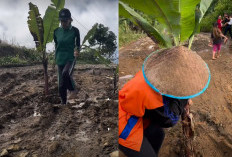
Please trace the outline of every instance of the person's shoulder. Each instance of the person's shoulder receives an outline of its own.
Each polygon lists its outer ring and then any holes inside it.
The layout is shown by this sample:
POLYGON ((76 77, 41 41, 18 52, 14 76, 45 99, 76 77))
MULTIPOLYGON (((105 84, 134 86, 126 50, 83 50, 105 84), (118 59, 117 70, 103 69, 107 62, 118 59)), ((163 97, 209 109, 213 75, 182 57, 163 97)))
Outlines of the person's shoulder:
POLYGON ((72 25, 72 29, 75 31, 78 31, 79 33, 79 29, 77 27, 73 26, 72 25))
POLYGON ((61 27, 57 27, 54 31, 55 32, 57 32, 60 28, 61 27))

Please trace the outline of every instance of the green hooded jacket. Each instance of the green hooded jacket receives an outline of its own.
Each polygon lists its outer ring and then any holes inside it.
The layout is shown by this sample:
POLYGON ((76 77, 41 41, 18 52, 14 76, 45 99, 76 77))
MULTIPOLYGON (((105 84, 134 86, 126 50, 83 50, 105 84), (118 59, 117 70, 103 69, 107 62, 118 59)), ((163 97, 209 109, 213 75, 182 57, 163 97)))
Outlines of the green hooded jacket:
POLYGON ((74 50, 80 51, 80 36, 79 31, 76 27, 70 26, 70 28, 68 29, 63 29, 62 27, 58 27, 58 28, 54 30, 54 34, 55 50, 55 60, 57 65, 64 65, 69 61, 73 61, 75 57, 74 56, 74 50))

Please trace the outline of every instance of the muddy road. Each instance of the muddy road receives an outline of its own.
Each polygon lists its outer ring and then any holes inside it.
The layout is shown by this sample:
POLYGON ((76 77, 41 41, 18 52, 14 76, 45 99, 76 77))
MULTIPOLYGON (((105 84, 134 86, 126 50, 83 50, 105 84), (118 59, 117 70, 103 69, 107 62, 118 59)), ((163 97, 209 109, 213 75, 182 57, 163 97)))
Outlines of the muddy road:
POLYGON ((49 70, 49 95, 46 97, 43 96, 43 71, 42 66, 34 66, 11 68, 1 68, 0 71, 0 156, 11 157, 42 157, 86 157, 97 156, 102 157, 109 156, 110 153, 117 149, 117 115, 118 101, 116 81, 114 73, 116 66, 112 64, 109 68, 103 65, 76 65, 76 69, 73 77, 76 82, 78 91, 76 99, 70 100, 68 105, 60 107, 55 106, 61 102, 58 96, 57 77, 56 70, 50 67, 49 70))
MULTIPOLYGON (((201 157, 231 157, 232 151, 232 79, 232 42, 230 41, 225 45, 222 46, 222 50, 221 57, 216 60, 212 60, 212 48, 208 46, 210 39, 210 34, 202 33, 195 37, 192 48, 195 51, 206 61, 211 71, 212 78, 209 87, 203 95, 193 99, 193 105, 190 109, 194 116, 195 126, 195 133, 194 146, 196 150, 196 156, 201 157)), ((152 52, 158 49, 158 45, 148 38, 144 38, 120 48, 119 53, 119 88, 122 88, 123 84, 132 78, 137 71, 141 70, 144 59, 152 52)), ((160 152, 160 157, 180 157, 183 153, 183 136, 181 126, 181 121, 174 128, 165 129, 166 135, 165 139, 160 152)))

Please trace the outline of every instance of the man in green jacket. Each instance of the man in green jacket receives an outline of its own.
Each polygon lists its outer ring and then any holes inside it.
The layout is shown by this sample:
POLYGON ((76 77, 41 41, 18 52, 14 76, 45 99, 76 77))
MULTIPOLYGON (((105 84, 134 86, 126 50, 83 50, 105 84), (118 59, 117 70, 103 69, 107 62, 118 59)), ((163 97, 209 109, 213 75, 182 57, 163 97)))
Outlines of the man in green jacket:
POLYGON ((79 30, 75 27, 71 25, 72 20, 71 16, 71 12, 68 9, 64 8, 59 13, 59 19, 61 23, 61 27, 56 28, 54 32, 55 52, 55 59, 56 63, 58 66, 58 80, 59 92, 61 99, 61 103, 63 104, 67 104, 67 90, 69 90, 70 91, 72 96, 76 93, 75 84, 71 76, 72 66, 75 61, 75 57, 77 57, 80 50, 80 37, 79 30))

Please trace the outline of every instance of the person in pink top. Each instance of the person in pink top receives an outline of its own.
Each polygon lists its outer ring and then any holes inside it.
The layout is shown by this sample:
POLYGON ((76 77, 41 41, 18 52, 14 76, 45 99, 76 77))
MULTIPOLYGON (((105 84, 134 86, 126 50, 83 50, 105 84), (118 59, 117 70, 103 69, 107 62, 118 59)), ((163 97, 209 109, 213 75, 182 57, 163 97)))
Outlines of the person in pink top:
POLYGON ((219 15, 218 18, 217 23, 218 27, 222 32, 222 22, 221 15, 219 15))

